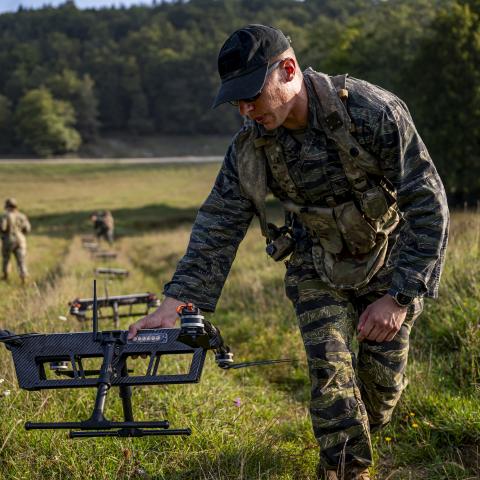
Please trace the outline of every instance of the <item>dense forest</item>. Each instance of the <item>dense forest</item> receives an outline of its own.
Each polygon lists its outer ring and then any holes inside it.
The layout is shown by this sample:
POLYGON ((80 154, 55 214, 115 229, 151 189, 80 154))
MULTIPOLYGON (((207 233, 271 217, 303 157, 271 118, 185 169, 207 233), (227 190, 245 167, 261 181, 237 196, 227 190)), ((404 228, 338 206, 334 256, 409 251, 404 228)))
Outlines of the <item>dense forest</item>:
POLYGON ((0 153, 31 152, 44 156, 77 150, 82 142, 89 142, 103 132, 119 131, 141 135, 155 133, 170 134, 233 133, 241 122, 237 112, 227 104, 212 111, 211 104, 218 87, 216 61, 219 48, 232 30, 249 23, 263 23, 277 26, 290 36, 301 64, 331 74, 347 72, 393 91, 407 102, 417 125, 446 183, 450 196, 458 201, 476 199, 480 191, 480 0, 222 0, 182 0, 171 2, 153 1, 151 6, 94 10, 79 10, 72 0, 57 8, 48 7, 38 10, 19 9, 16 13, 0 14, 0 153))

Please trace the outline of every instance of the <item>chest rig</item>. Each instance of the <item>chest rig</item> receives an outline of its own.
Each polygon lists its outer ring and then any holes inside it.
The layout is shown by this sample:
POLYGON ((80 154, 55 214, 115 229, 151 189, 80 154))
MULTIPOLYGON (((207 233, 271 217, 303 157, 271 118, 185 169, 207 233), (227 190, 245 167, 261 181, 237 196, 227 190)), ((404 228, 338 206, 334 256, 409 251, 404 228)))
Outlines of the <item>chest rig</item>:
POLYGON ((18 243, 18 242, 23 240, 24 234, 23 220, 20 213, 16 212, 9 212, 4 215, 2 222, 2 237, 7 241, 12 244, 18 243))
POLYGON ((346 86, 346 75, 331 77, 309 69, 304 73, 311 81, 318 103, 317 120, 327 137, 336 145, 339 158, 350 188, 350 200, 339 203, 337 193, 346 193, 335 189, 336 181, 331 181, 333 195, 325 197, 326 206, 306 205, 304 199, 290 176, 281 145, 276 142, 274 137, 258 137, 255 127, 237 143, 237 158, 240 182, 244 194, 252 200, 256 206, 263 234, 268 240, 270 234, 265 214, 266 176, 266 162, 274 178, 289 198, 282 202, 286 210, 295 214, 308 231, 313 241, 312 255, 317 272, 322 280, 335 288, 354 289, 364 287, 384 264, 388 243, 388 235, 398 226, 399 218, 395 191, 384 177, 376 158, 364 149, 352 134, 354 127, 345 105, 348 97, 346 86), (264 197, 258 204, 259 194, 264 197))

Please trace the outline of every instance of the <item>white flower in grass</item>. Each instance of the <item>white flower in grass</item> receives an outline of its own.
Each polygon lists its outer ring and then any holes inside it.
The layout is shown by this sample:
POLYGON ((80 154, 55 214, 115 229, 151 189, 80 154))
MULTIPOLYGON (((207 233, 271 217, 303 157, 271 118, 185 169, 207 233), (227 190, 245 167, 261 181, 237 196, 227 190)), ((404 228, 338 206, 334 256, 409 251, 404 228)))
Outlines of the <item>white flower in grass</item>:
POLYGON ((2 392, 2 396, 6 397, 10 396, 11 392, 10 390, 5 390, 2 392))

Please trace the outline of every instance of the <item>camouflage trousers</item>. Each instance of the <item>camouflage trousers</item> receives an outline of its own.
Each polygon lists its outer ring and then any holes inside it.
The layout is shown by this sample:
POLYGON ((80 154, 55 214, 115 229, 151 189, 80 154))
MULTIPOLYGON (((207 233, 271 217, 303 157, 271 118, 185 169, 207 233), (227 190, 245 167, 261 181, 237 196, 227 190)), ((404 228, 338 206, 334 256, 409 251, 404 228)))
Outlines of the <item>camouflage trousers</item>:
POLYGON ((357 297, 352 291, 335 290, 319 280, 312 266, 294 257, 288 264, 286 279, 286 292, 295 309, 307 356, 311 383, 311 398, 310 411, 314 433, 320 447, 320 465, 329 469, 337 469, 339 465, 366 466, 372 465, 372 451, 370 434, 384 426, 390 421, 394 409, 407 383, 405 374, 409 345, 409 336, 414 320, 423 310, 423 299, 416 300, 409 308, 405 322, 393 340, 389 342, 362 341, 355 349, 354 340, 359 317, 366 307, 386 293, 386 288, 373 291, 357 297))
POLYGON ((28 273, 26 265, 26 247, 19 245, 13 245, 4 242, 2 245, 2 271, 4 279, 8 279, 8 272, 10 259, 12 254, 14 255, 16 260, 21 279, 25 279, 27 277, 28 273))
POLYGON ((109 245, 112 245, 114 241, 114 234, 113 229, 105 229, 100 231, 96 231, 96 238, 99 240, 103 239, 109 243, 109 245))

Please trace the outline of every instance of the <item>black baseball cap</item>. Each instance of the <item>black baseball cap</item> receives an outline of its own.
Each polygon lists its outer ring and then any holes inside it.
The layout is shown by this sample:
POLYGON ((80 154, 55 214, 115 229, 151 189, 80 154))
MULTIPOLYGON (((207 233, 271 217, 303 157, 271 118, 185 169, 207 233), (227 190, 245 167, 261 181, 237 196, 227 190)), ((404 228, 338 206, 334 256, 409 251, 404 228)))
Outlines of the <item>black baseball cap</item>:
POLYGON ((214 108, 223 103, 244 98, 251 98, 261 91, 266 78, 269 61, 290 47, 290 42, 280 30, 273 27, 259 24, 252 24, 235 31, 226 41, 219 52, 218 61, 218 69, 222 84, 212 106, 214 108))

